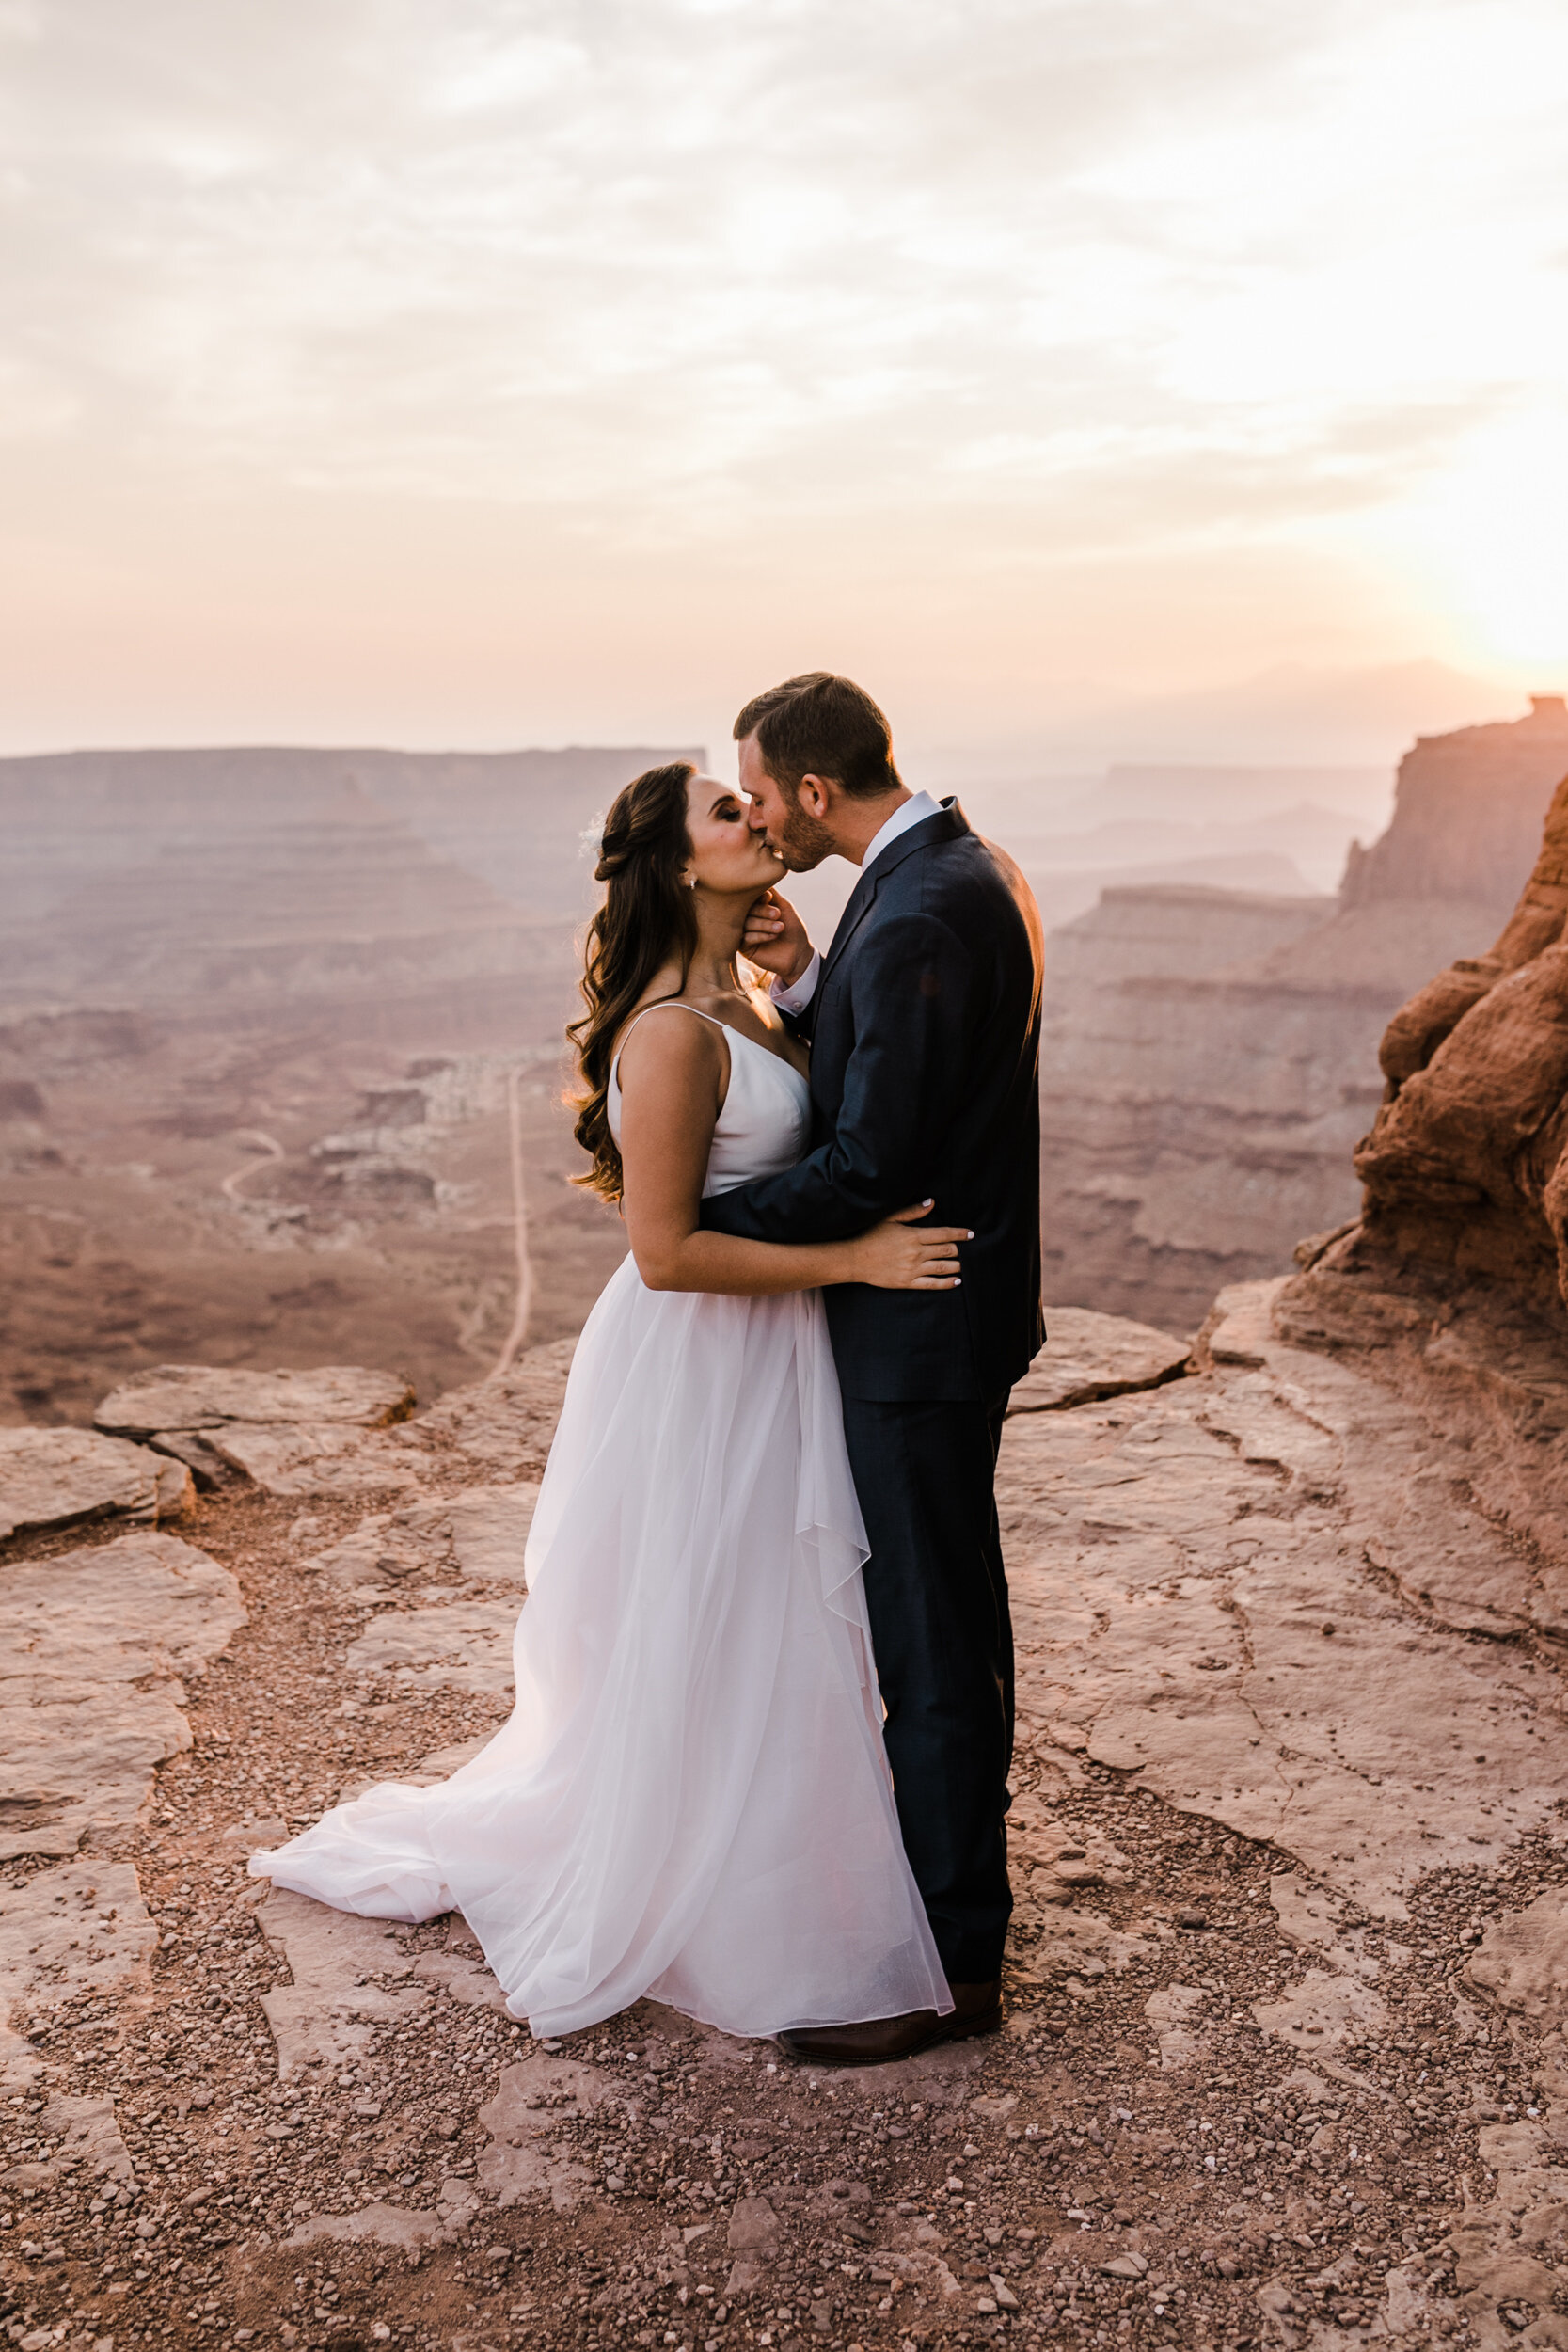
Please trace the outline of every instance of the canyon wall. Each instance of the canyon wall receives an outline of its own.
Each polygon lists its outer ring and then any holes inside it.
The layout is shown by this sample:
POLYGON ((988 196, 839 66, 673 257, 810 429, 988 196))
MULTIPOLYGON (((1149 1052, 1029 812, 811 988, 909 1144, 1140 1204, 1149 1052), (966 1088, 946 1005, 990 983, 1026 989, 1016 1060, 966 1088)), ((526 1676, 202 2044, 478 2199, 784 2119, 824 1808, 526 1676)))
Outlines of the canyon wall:
POLYGON ((1365 1190, 1362 1215, 1351 1234, 1313 1262, 1325 1270, 1403 1265, 1427 1288, 1449 1278, 1522 1292, 1531 1313, 1568 1331, 1568 781, 1565 774, 1548 809, 1540 853, 1510 920, 1486 954, 1459 960, 1422 987, 1390 1022, 1380 1049, 1386 1095, 1354 1161, 1365 1190))
POLYGON ((593 902, 582 834, 625 782, 649 765, 681 756, 703 762, 704 752, 631 746, 467 754, 302 747, 245 747, 89 752, 0 759, 0 829, 8 847, 0 873, 0 926, 52 914, 84 880, 97 871, 140 867, 202 834, 247 841, 278 828, 312 822, 356 794, 405 826, 433 851, 487 882, 503 898, 527 914, 578 916, 593 902))
POLYGON ((498 980, 562 966, 556 984, 562 993, 570 928, 561 917, 530 919, 351 787, 347 786, 312 807, 199 828, 156 844, 152 854, 72 880, 44 914, 8 928, 0 950, 0 995, 13 1004, 48 999, 155 1006, 203 1023, 273 1017, 283 1004, 323 1007, 370 994, 380 1003, 475 977, 498 980))
POLYGON ((1340 890, 1344 909, 1417 899, 1480 901, 1503 909, 1510 907, 1537 852, 1545 801, 1568 764, 1568 701, 1555 696, 1532 696, 1529 714, 1522 720, 1470 726, 1442 736, 1419 738, 1400 767, 1392 821, 1370 850, 1353 849, 1340 890))
POLYGON ((672 754, 637 747, 469 755, 273 749, 83 754, 0 762, 0 1419, 82 1418, 105 1377, 166 1359, 329 1364, 352 1354, 415 1379, 424 1398, 494 1361, 512 1317, 517 1279, 514 1217, 519 1182, 528 1202, 537 1339, 575 1329, 624 1248, 617 1219, 566 1183, 580 1162, 561 1096, 562 1029, 576 1003, 577 933, 594 894, 582 837, 629 775, 672 754))
MULTIPOLYGON (((1487 953, 1461 959, 1418 989, 1389 1024, 1380 1049, 1386 1095, 1354 1161, 1364 1189, 1361 1215, 1342 1231, 1298 1247, 1300 1273, 1278 1290, 1272 1324, 1283 1342, 1326 1353, 1400 1392, 1444 1431, 1443 1476, 1457 1510, 1480 1501, 1497 1532, 1497 1554, 1533 1586, 1529 1615, 1560 1644, 1565 1636, 1547 1592, 1562 1590, 1568 1540, 1568 775, 1552 797, 1539 853, 1512 916, 1487 953)), ((1425 1599, 1446 1572, 1441 1539, 1419 1579, 1425 1599)))
POLYGON ((1334 1228, 1355 1216, 1358 1196, 1350 1154, 1384 1094, 1378 1042, 1392 1015, 1435 967, 1475 953, 1504 918, 1536 855, 1544 808, 1568 767, 1568 711, 1560 698, 1536 697, 1528 718, 1419 740, 1401 764, 1393 821, 1371 850, 1354 849, 1338 899, 1276 898, 1212 892, 1117 891, 1048 938, 1042 1161, 1048 1297, 1134 1315, 1176 1331, 1196 1327, 1220 1284, 1281 1271, 1301 1234, 1334 1228))
POLYGON ((92 1001, 160 1006, 185 1018, 240 1023, 286 1002, 325 1012, 356 1005, 349 1024, 362 1027, 368 1001, 386 1034, 396 1003, 489 993, 512 1030, 536 1002, 546 1025, 558 1029, 572 993, 572 930, 592 906, 593 883, 582 838, 624 781, 666 754, 636 748, 473 755, 258 749, 88 754, 0 761, 0 826, 8 846, 0 877, 0 1005, 92 1001))

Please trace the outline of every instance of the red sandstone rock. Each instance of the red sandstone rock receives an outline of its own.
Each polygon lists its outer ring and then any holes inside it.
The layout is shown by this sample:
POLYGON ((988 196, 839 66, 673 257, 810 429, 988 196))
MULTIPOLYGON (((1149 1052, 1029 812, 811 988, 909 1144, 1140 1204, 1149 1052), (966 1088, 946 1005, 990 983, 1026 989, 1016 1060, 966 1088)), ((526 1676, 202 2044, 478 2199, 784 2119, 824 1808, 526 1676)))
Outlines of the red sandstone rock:
POLYGON ((1380 1055, 1389 1091, 1370 1135, 1356 1153, 1356 1168, 1366 1188, 1363 1236, 1397 1254, 1528 1283, 1553 1279, 1568 1301, 1568 782, 1564 777, 1548 810, 1541 852, 1511 919, 1487 955, 1456 962, 1418 993, 1391 1022, 1380 1055))
MULTIPOLYGON (((1437 1043, 1499 976, 1478 952, 1515 899, 1538 847, 1543 813, 1568 763, 1568 710, 1560 697, 1537 696, 1528 717, 1419 739, 1401 763, 1394 819, 1370 850, 1353 848, 1338 902, 1190 888, 1119 888, 1048 938, 1042 1058, 1044 1225, 1048 1297, 1185 1330, 1198 1324, 1218 1286, 1281 1268, 1298 1234, 1338 1226, 1356 1213, 1352 1149, 1378 1098, 1377 1041, 1389 1023, 1384 1066, 1401 1081, 1425 1066, 1437 1043), (1465 958, 1414 997, 1423 977, 1455 957, 1465 958)), ((1538 907, 1507 932, 1509 968, 1534 956, 1561 925, 1538 907)))

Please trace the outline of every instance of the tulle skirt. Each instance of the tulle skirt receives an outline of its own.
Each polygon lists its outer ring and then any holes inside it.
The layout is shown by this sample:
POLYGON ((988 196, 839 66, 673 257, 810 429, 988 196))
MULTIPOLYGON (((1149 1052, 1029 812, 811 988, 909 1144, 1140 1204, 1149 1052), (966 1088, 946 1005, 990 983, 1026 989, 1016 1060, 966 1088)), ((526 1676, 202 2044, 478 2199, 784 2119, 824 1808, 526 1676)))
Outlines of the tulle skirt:
POLYGON ((865 1540, 845 1451, 838 1387, 818 1295, 741 1298, 647 1291, 628 1256, 597 1302, 580 1340, 525 1556, 529 1595, 515 1640, 515 1702, 511 1720, 483 1752, 437 1788, 379 1785, 249 1867, 345 1912, 414 1922, 456 1908, 477 1934, 512 2010, 542 2036, 582 2029, 647 1994, 707 2023, 745 2036, 952 2006, 947 1986, 898 1836, 862 1587, 865 1540))

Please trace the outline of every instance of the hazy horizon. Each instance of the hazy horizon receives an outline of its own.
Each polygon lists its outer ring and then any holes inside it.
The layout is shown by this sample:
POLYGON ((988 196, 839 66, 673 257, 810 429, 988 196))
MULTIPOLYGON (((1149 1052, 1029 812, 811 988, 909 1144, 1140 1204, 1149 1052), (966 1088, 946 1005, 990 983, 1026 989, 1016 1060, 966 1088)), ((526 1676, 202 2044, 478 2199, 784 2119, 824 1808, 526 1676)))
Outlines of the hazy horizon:
POLYGON ((1568 331, 1556 97, 1568 63, 1568 20, 1537 0, 1283 2, 1261 17, 1206 0, 1153 14, 1134 0, 828 8, 825 0, 649 0, 642 8, 332 0, 304 16, 185 0, 0 0, 0 199, 8 230, 0 364, 4 750, 257 741, 449 747, 705 740, 722 763, 734 707, 761 683, 820 662, 859 675, 886 704, 911 769, 1025 775, 1130 758, 1393 764, 1414 733, 1507 716, 1568 681, 1568 594, 1556 555, 1568 523, 1568 331))

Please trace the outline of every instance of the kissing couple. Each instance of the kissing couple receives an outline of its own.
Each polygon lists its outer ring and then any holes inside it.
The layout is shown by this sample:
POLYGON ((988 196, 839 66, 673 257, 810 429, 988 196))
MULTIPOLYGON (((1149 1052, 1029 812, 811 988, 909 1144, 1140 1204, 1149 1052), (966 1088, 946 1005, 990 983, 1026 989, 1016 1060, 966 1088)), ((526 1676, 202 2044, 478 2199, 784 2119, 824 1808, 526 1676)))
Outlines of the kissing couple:
POLYGON ((248 1867, 342 1911, 412 1922, 457 1909, 478 1937, 511 2010, 543 2038, 584 2029, 647 1995, 737 2036, 771 2036, 810 2062, 874 2063, 996 2027, 1009 1897, 1005 1828, 1013 1715, 1013 1649, 992 1480, 1006 1396, 1041 1344, 1037 1090, 1042 931, 1031 892, 1010 859, 973 833, 958 805, 904 787, 882 711, 849 679, 813 672, 756 696, 738 716, 739 791, 678 762, 639 775, 609 811, 596 872, 606 897, 588 932, 576 1135, 594 1162, 583 1182, 622 1209, 630 1249, 583 1327, 525 1553, 529 1597, 515 1637, 515 1708, 485 1749, 438 1787, 376 1786, 248 1867), (775 882, 836 853, 862 869, 831 945, 819 958, 775 882))

